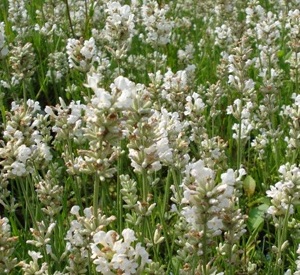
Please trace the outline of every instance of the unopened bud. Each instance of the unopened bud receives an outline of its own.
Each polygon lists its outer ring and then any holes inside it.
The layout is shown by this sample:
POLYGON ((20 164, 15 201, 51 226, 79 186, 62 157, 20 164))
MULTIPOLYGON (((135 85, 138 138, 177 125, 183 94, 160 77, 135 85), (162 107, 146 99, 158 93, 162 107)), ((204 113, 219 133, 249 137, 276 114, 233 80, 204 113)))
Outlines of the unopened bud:
POLYGON ((281 251, 284 251, 289 245, 289 243, 287 239, 282 245, 281 247, 281 251))

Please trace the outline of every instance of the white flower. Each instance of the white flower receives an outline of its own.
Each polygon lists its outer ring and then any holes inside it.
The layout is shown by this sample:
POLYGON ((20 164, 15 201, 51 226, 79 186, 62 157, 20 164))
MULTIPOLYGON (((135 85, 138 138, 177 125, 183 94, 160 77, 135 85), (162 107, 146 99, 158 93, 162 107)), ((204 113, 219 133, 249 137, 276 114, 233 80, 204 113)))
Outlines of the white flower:
POLYGON ((135 27, 134 20, 134 14, 132 13, 129 5, 121 5, 120 2, 114 1, 108 1, 107 5, 107 9, 105 9, 106 15, 107 13, 106 23, 102 32, 102 35, 111 43, 115 41, 127 40, 130 41, 135 32, 134 27, 135 27))
POLYGON ((105 247, 113 247, 114 242, 119 238, 118 234, 115 231, 111 230, 107 232, 101 231, 97 232, 93 237, 93 239, 94 243, 103 245, 105 247))
POLYGON ((145 248, 143 247, 142 247, 141 243, 137 243, 135 249, 135 259, 137 259, 139 255, 141 258, 141 265, 139 266, 143 267, 146 263, 150 263, 151 261, 151 259, 149 259, 149 255, 145 248))
POLYGON ((115 270, 119 270, 120 269, 125 272, 123 274, 129 275, 130 274, 136 274, 136 270, 138 266, 138 265, 136 262, 132 261, 127 258, 126 254, 114 254, 114 255, 111 261, 113 263, 113 267, 115 270))
POLYGON ((141 8, 142 16, 142 22, 145 27, 147 34, 147 39, 146 41, 152 45, 165 45, 170 42, 171 35, 174 22, 166 18, 166 15, 168 11, 168 6, 166 5, 160 9, 157 1, 150 0, 144 3, 141 8))
POLYGON ((34 262, 37 262, 38 259, 43 258, 43 257, 40 252, 30 251, 29 249, 28 253, 32 258, 34 262))
POLYGON ((96 97, 93 97, 91 101, 93 105, 100 109, 104 108, 108 108, 111 107, 112 103, 111 104, 112 97, 107 91, 101 88, 96 89, 98 90, 94 90, 96 97))
MULTIPOLYGON (((106 275, 112 275, 116 274, 112 272, 110 268, 108 260, 102 257, 100 257, 96 259, 92 262, 96 265, 96 270, 97 272, 101 272, 101 274, 106 275)), ((95 251, 92 247, 92 252, 94 253, 95 251)))
POLYGON ((82 104, 80 104, 80 101, 75 101, 77 102, 71 101, 69 108, 71 109, 71 113, 67 119, 67 123, 70 124, 76 124, 77 121, 80 120, 82 113, 82 111, 86 109, 86 105, 82 104))
POLYGON ((210 179, 214 179, 214 171, 204 166, 204 161, 202 160, 198 160, 198 161, 192 164, 192 168, 190 174, 194 177, 197 182, 204 182, 210 179))
POLYGON ((234 170, 232 169, 228 169, 226 173, 221 174, 222 184, 230 185, 234 185, 236 180, 234 170))
POLYGON ((52 246, 50 244, 46 244, 46 253, 48 254, 52 254, 52 246))
POLYGON ((184 217, 188 224, 189 223, 192 227, 192 228, 196 228, 197 226, 197 216, 196 211, 197 213, 197 207, 195 206, 189 207, 191 206, 186 206, 188 207, 183 207, 181 211, 181 215, 184 217))
POLYGON ((151 167, 152 171, 159 171, 162 167, 161 163, 159 162, 161 161, 153 161, 155 162, 151 163, 151 167))
POLYGON ((204 109, 205 107, 205 105, 203 101, 199 96, 200 95, 194 92, 192 95, 193 96, 187 96, 186 98, 186 102, 187 102, 185 106, 185 110, 187 110, 183 113, 186 115, 190 115, 193 111, 200 111, 204 109))
POLYGON ((23 162, 21 163, 25 163, 30 156, 32 152, 30 151, 32 150, 25 145, 23 143, 17 150, 17 157, 18 161, 23 162))
POLYGON ((114 84, 111 85, 111 89, 114 90, 115 88, 122 92, 121 93, 120 96, 119 94, 117 100, 116 105, 118 108, 123 109, 123 108, 127 109, 132 106, 133 99, 135 95, 135 92, 136 88, 134 83, 130 81, 126 78, 122 76, 119 76, 114 80, 114 84))
POLYGON ((93 58, 96 55, 97 51, 94 38, 92 37, 88 40, 84 41, 84 44, 80 51, 80 52, 85 58, 89 60, 93 58))
POLYGON ((140 265, 141 269, 146 263, 150 262, 148 255, 145 249, 141 247, 140 243, 137 244, 135 248, 132 244, 136 239, 135 235, 133 230, 127 228, 122 231, 122 235, 125 239, 119 239, 119 235, 114 231, 112 230, 108 232, 100 231, 96 233, 93 237, 94 243, 91 244, 93 263, 97 266, 96 270, 101 272, 104 274, 116 274, 112 271, 122 270, 123 274, 136 274, 137 269, 140 265))
POLYGON ((100 82, 101 78, 101 76, 100 75, 96 73, 91 73, 93 74, 87 74, 87 84, 84 84, 85 87, 89 87, 90 88, 94 91, 98 89, 98 83, 100 82))
POLYGON ((28 99, 26 103, 27 103, 27 107, 31 108, 32 109, 32 113, 42 110, 41 109, 39 102, 31 100, 32 99, 28 99))
POLYGON ((298 191, 298 187, 300 175, 300 169, 295 165, 291 165, 288 163, 279 167, 279 171, 282 179, 273 186, 270 186, 270 190, 267 190, 266 193, 268 197, 272 198, 271 201, 272 204, 267 211, 270 215, 276 216, 285 215, 288 210, 288 214, 294 214, 294 205, 298 205, 300 195, 298 191))
POLYGON ((216 217, 214 217, 210 220, 207 222, 207 228, 211 230, 219 233, 220 232, 221 234, 221 231, 219 230, 223 229, 224 225, 223 224, 222 219, 219 218, 215 216, 216 217))
POLYGON ((37 147, 38 147, 38 150, 43 159, 45 159, 47 161, 51 161, 53 156, 52 155, 50 149, 50 147, 44 143, 39 143, 37 147))
POLYGON ((70 213, 77 216, 78 214, 79 216, 79 213, 80 207, 77 205, 76 205, 72 207, 70 213))
POLYGON ((169 141, 167 137, 162 137, 164 138, 159 139, 156 144, 156 148, 160 161, 167 163, 171 163, 172 161, 172 148, 169 147, 169 141))
POLYGON ((26 173, 26 169, 25 164, 21 162, 16 161, 12 163, 11 166, 13 168, 11 172, 13 172, 11 173, 17 176, 22 176, 26 173))
POLYGON ((134 231, 128 228, 127 228, 122 231, 122 235, 124 238, 124 242, 129 243, 134 242, 136 239, 134 231))

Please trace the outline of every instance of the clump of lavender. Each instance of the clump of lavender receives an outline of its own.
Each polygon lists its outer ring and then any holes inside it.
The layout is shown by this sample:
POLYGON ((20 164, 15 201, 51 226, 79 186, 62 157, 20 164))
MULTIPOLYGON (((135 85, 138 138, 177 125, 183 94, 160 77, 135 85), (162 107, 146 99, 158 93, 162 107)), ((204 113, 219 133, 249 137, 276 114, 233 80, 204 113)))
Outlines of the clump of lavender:
POLYGON ((103 231, 96 232, 93 237, 93 242, 91 243, 91 247, 93 263, 96 265, 96 271, 100 272, 103 274, 112 274, 113 271, 118 273, 129 274, 136 274, 143 271, 145 267, 145 265, 151 262, 148 254, 145 249, 140 243, 133 244, 136 240, 135 234, 133 230, 129 229, 124 229, 121 233, 123 237, 122 239, 116 232, 112 230, 107 232, 103 231))
POLYGON ((300 169, 297 165, 288 163, 286 165, 281 165, 279 169, 279 173, 281 174, 280 179, 275 185, 270 187, 270 190, 267 191, 267 196, 271 198, 271 204, 272 204, 269 208, 267 212, 273 217, 275 225, 279 226, 277 218, 281 216, 286 216, 288 217, 293 214, 295 210, 294 206, 298 204, 300 197, 299 187, 300 181, 300 169))
MULTIPOLYGON (((208 108, 208 104, 206 104, 202 98, 204 98, 203 94, 214 94, 213 89, 209 89, 209 91, 203 90, 203 92, 199 86, 199 92, 194 92, 190 95, 186 96, 185 101, 186 101, 184 115, 185 120, 187 120, 189 125, 189 139, 192 144, 194 144, 197 149, 197 152, 193 152, 196 156, 202 159, 207 167, 214 169, 218 167, 220 169, 227 168, 225 152, 226 144, 223 139, 218 136, 214 136, 210 137, 207 130, 207 126, 208 122, 206 118, 206 113, 208 108)), ((218 100, 215 98, 216 102, 218 100)))
POLYGON ((219 236, 224 232, 224 242, 221 246, 222 253, 228 257, 230 265, 237 264, 241 256, 238 252, 235 246, 238 244, 241 237, 246 231, 244 222, 245 218, 237 206, 238 199, 237 186, 241 176, 246 173, 242 170, 239 171, 239 175, 231 169, 221 175, 221 183, 217 183, 215 177, 215 173, 212 169, 205 167, 203 161, 201 160, 187 164, 182 186, 183 188, 183 198, 181 204, 180 221, 177 225, 178 230, 184 230, 179 234, 178 243, 182 247, 178 255, 182 265, 181 270, 182 274, 188 274, 197 272, 207 274, 217 271, 217 267, 213 267, 213 252, 217 245, 217 241, 219 236))
POLYGON ((297 252, 298 256, 296 261, 295 262, 297 267, 295 272, 292 274, 297 275, 299 275, 300 273, 300 245, 298 245, 298 248, 296 252, 297 252))
POLYGON ((299 9, 294 9, 296 10, 289 10, 287 18, 285 25, 285 27, 288 31, 286 37, 287 35, 287 44, 291 52, 290 52, 286 61, 289 65, 290 73, 290 79, 294 82, 296 86, 296 91, 299 86, 300 76, 299 78, 300 63, 300 59, 299 61, 300 55, 300 45, 299 41, 300 35, 300 30, 298 22, 299 22, 300 18, 300 13, 299 9))
POLYGON ((125 132, 123 132, 124 124, 120 115, 121 112, 127 110, 132 104, 133 98, 136 92, 134 83, 123 77, 117 77, 110 87, 112 91, 108 91, 98 87, 99 77, 96 73, 88 77, 87 87, 92 89, 95 94, 88 101, 85 111, 85 115, 83 118, 85 125, 82 129, 83 131, 83 135, 89 143, 89 148, 83 148, 78 150, 79 156, 75 158, 73 168, 73 173, 78 171, 90 174, 95 173, 99 176, 101 181, 112 177, 116 171, 113 165, 120 153, 119 142, 124 136, 125 132))
POLYGON ((157 1, 151 0, 144 3, 141 7, 141 20, 142 24, 145 28, 146 33, 146 37, 145 42, 150 44, 154 48, 168 44, 171 40, 172 31, 174 23, 171 18, 168 18, 169 5, 165 5, 159 8, 157 1))
POLYGON ((183 112, 185 108, 184 103, 188 93, 190 94, 192 90, 193 84, 195 80, 195 65, 188 65, 185 69, 174 72, 169 67, 164 74, 159 70, 154 73, 150 73, 149 75, 151 82, 150 87, 152 99, 156 102, 154 108, 158 109, 162 106, 168 110, 174 112, 178 112, 179 110, 183 112))
POLYGON ((299 132, 300 128, 300 95, 298 95, 294 93, 292 96, 293 102, 291 105, 286 105, 282 106, 282 110, 280 114, 286 121, 287 119, 287 124, 289 127, 288 133, 285 137, 284 139, 287 145, 288 154, 287 155, 291 157, 291 161, 293 161, 294 162, 297 158, 300 146, 300 141, 299 143, 300 136, 299 132))
POLYGON ((41 108, 38 102, 29 100, 24 104, 18 104, 15 102, 12 103, 11 112, 7 112, 7 120, 3 135, 3 140, 1 140, 1 147, 0 149, 1 159, 0 163, 3 168, 1 170, 1 176, 5 179, 11 179, 28 175, 33 172, 33 167, 40 169, 48 164, 52 159, 52 155, 50 151, 49 142, 51 140, 50 131, 48 127, 47 117, 40 114, 41 108))
POLYGON ((8 53, 9 51, 5 41, 6 39, 5 30, 5 26, 4 22, 0 22, 0 58, 1 58, 5 57, 8 53))
POLYGON ((299 190, 300 182, 300 168, 294 164, 286 163, 285 165, 281 165, 279 169, 280 176, 280 180, 266 192, 267 196, 271 198, 271 205, 266 212, 272 217, 274 226, 275 226, 277 236, 278 236, 276 243, 272 247, 272 251, 276 257, 276 270, 281 271, 283 270, 285 258, 284 251, 289 245, 288 236, 288 223, 291 219, 295 212, 295 207, 299 204, 300 200, 300 194, 299 190))
POLYGON ((62 82, 68 71, 68 63, 66 55, 62 52, 56 52, 54 53, 50 53, 48 57, 48 68, 49 68, 46 74, 50 81, 54 83, 62 82))
POLYGON ((280 42, 283 23, 281 24, 278 13, 265 10, 258 2, 254 1, 246 10, 247 16, 246 21, 249 27, 247 33, 252 41, 254 41, 258 51, 256 56, 253 60, 254 67, 258 70, 258 75, 257 82, 260 83, 259 92, 263 95, 257 107, 256 116, 256 127, 259 131, 251 145, 257 150, 258 150, 261 158, 266 157, 264 148, 271 147, 276 164, 280 166, 277 157, 279 148, 280 148, 279 138, 282 134, 281 125, 278 124, 277 118, 278 106, 277 102, 280 101, 280 90, 282 83, 283 70, 280 66, 279 61, 280 42))
POLYGON ((0 253, 0 272, 4 274, 8 274, 12 272, 14 268, 17 263, 17 259, 15 258, 14 258, 13 254, 15 250, 15 244, 18 238, 19 237, 13 237, 11 234, 11 227, 9 224, 9 220, 5 217, 1 218, 0 216, 0 242, 1 246, 0 253))
POLYGON ((42 254, 39 252, 37 252, 29 250, 28 253, 28 255, 33 259, 28 263, 27 263, 24 261, 19 262, 18 264, 21 268, 25 275, 26 274, 41 274, 45 275, 48 274, 49 265, 45 262, 43 262, 40 266, 39 259, 43 258, 42 254))
MULTIPOLYGON (((71 274, 86 274, 88 268, 91 268, 90 263, 88 259, 92 252, 93 243, 95 243, 94 236, 100 232, 104 232, 105 227, 115 220, 115 216, 106 217, 99 208, 95 211, 92 207, 83 209, 83 215, 80 214, 80 206, 73 206, 71 210, 71 214, 76 218, 71 221, 69 230, 68 230, 65 238, 67 242, 66 247, 66 252, 68 256, 68 264, 66 268, 71 274), (92 214, 96 212, 96 215, 92 214)), ((105 253, 105 250, 102 251, 105 253)))
POLYGON ((27 264, 25 260, 18 263, 18 266, 20 266, 25 274, 36 274, 34 273, 43 274, 48 274, 49 268, 51 266, 51 262, 58 262, 58 257, 52 251, 53 235, 54 229, 56 226, 56 222, 49 223, 42 221, 40 222, 35 222, 35 228, 30 228, 31 234, 33 239, 25 241, 27 242, 25 243, 35 246, 38 251, 29 250, 28 253, 32 260, 27 264), (39 259, 44 258, 44 259, 41 265, 39 263, 39 259), (43 250, 43 253, 39 252, 43 250))
POLYGON ((135 27, 135 16, 131 9, 131 6, 127 5, 123 5, 119 2, 115 1, 106 1, 106 6, 104 10, 106 16, 104 28, 100 32, 97 28, 92 30, 93 35, 99 43, 103 44, 103 39, 105 40, 105 44, 107 50, 112 54, 115 59, 120 60, 127 56, 127 52, 130 48, 132 39, 136 32, 135 27))
POLYGON ((97 60, 98 51, 95 42, 94 38, 93 37, 88 40, 69 38, 68 41, 66 48, 68 57, 69 66, 70 68, 74 68, 80 71, 84 72, 88 72, 97 60))
POLYGON ((28 81, 33 75, 35 71, 35 53, 34 53, 32 44, 29 42, 24 45, 20 43, 15 46, 14 45, 10 51, 9 63, 12 70, 11 75, 12 73, 11 83, 13 86, 18 85, 24 81, 28 81))
POLYGON ((22 38, 28 34, 28 30, 30 29, 29 17, 28 12, 26 8, 26 1, 20 0, 21 1, 9 0, 8 3, 8 15, 9 13, 8 19, 12 25, 12 30, 16 32, 17 34, 17 39, 21 40, 22 38))
POLYGON ((59 167, 58 163, 54 163, 50 165, 49 169, 44 178, 40 176, 36 176, 34 179, 35 185, 35 189, 37 193, 37 196, 43 207, 40 209, 50 218, 50 222, 54 221, 56 215, 61 212, 62 208, 62 203, 63 187, 59 183, 59 177, 61 173, 62 167, 59 167))
POLYGON ((146 116, 137 123, 136 127, 130 129, 130 137, 128 145, 129 151, 129 156, 131 160, 131 164, 136 172, 142 173, 147 171, 148 174, 161 170, 163 165, 168 166, 175 164, 175 166, 180 166, 180 160, 183 160, 189 156, 183 154, 186 144, 180 135, 184 129, 184 124, 180 122, 178 113, 168 113, 166 109, 162 109, 161 112, 155 111, 148 119, 146 116), (174 164, 174 152, 176 149, 176 158, 178 158, 174 164))
POLYGON ((55 2, 54 0, 45 0, 41 8, 36 10, 36 16, 38 21, 35 26, 35 30, 41 35, 47 37, 48 41, 54 42, 53 38, 56 36, 62 38, 66 38, 66 29, 70 29, 66 27, 67 23, 65 19, 66 15, 66 6, 63 1, 59 2, 55 2))
POLYGON ((231 128, 232 130, 232 138, 236 141, 237 155, 237 167, 240 167, 243 156, 242 155, 245 147, 250 140, 250 135, 256 126, 253 113, 257 106, 257 94, 255 88, 255 82, 249 75, 249 71, 253 65, 251 57, 252 50, 249 44, 249 39, 245 36, 243 36, 233 44, 228 53, 224 51, 222 54, 222 63, 218 66, 220 77, 225 76, 228 78, 224 92, 226 92, 225 96, 230 100, 226 110, 227 115, 232 115, 234 118, 234 122, 231 128))
MULTIPOLYGON (((51 131, 54 133, 55 137, 52 143, 54 147, 58 150, 63 150, 65 149, 60 147, 63 145, 64 146, 67 140, 67 145, 72 146, 72 144, 81 144, 85 142, 85 138, 83 136, 82 126, 84 125, 82 116, 83 117, 86 106, 79 101, 71 101, 68 106, 63 99, 59 97, 60 103, 55 106, 46 106, 45 111, 49 118, 51 127, 51 131)), ((72 147, 68 149, 72 152, 72 147)))
POLYGON ((41 34, 46 37, 51 41, 57 37, 65 39, 69 36, 71 32, 73 38, 78 37, 84 37, 89 33, 87 28, 90 24, 92 20, 92 15, 95 7, 100 5, 99 1, 92 1, 76 0, 62 1, 58 3, 53 0, 45 0, 42 6, 37 8, 36 13, 38 19, 39 19, 37 24, 35 25, 35 29, 41 34))

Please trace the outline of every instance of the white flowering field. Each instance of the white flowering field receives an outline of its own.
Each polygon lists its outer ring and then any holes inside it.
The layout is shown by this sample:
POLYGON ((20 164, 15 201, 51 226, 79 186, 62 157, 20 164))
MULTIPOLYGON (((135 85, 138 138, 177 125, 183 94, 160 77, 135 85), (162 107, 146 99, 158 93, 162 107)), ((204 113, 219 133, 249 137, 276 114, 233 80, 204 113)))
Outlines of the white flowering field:
POLYGON ((97 274, 238 275, 249 274, 300 275, 300 0, 119 0, 0 0, 0 274, 23 274, 58 275, 97 274))

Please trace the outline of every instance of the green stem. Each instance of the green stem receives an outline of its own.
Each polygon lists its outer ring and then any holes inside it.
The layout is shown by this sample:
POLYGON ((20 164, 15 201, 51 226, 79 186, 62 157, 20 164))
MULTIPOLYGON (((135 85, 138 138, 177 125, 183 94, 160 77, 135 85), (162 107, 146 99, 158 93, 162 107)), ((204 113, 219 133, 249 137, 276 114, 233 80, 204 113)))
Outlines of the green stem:
MULTIPOLYGON (((120 175, 124 174, 123 173, 123 169, 124 163, 122 156, 122 154, 118 159, 117 165, 118 167, 117 172, 118 170, 117 183, 117 220, 118 232, 122 232, 123 228, 123 203, 121 191, 122 188, 120 180, 120 175)), ((121 141, 120 147, 123 148, 123 143, 125 143, 121 141)))
POLYGON ((22 83, 23 97, 24 103, 27 109, 27 98, 26 89, 25 80, 23 80, 22 83))
POLYGON ((242 118, 240 119, 239 128, 238 139, 237 144, 238 148, 237 149, 237 169, 239 169, 241 165, 242 151, 242 145, 241 132, 242 122, 242 118))
POLYGON ((230 236, 230 241, 228 243, 228 256, 229 270, 229 274, 234 274, 233 269, 233 259, 232 261, 233 256, 232 253, 233 245, 232 241, 233 237, 233 231, 231 230, 228 232, 230 236))
POLYGON ((283 267, 284 265, 282 257, 283 256, 282 251, 282 246, 285 241, 286 241, 287 237, 287 232, 288 222, 290 207, 291 205, 289 204, 285 215, 283 219, 281 218, 280 217, 279 224, 279 229, 278 234, 277 245, 278 251, 276 259, 276 269, 278 273, 279 274, 283 274, 283 267), (281 259, 282 263, 280 265, 278 264, 281 259))
POLYGON ((87 0, 85 0, 84 7, 85 5, 85 24, 84 37, 87 38, 88 38, 88 33, 90 21, 90 19, 87 0))
POLYGON ((66 10, 67 16, 69 23, 71 31, 73 37, 75 37, 75 33, 73 28, 72 21, 70 14, 70 10, 68 2, 68 0, 64 0, 64 1, 66 5, 66 10))
POLYGON ((148 187, 147 172, 144 168, 142 174, 142 198, 143 202, 147 202, 148 191, 148 187))
POLYGON ((208 255, 207 254, 207 217, 205 213, 204 215, 204 219, 203 224, 204 222, 203 239, 202 243, 203 255, 203 261, 202 265, 203 269, 203 275, 208 275, 207 272, 208 255))
POLYGON ((177 177, 176 171, 173 167, 171 170, 173 182, 174 182, 174 185, 177 191, 178 198, 180 201, 180 203, 182 198, 181 194, 182 195, 180 186, 179 186, 181 182, 181 178, 180 173, 177 177))
POLYGON ((99 205, 99 194, 100 180, 98 175, 96 174, 94 178, 94 188, 93 201, 93 205, 94 217, 97 217, 99 205))
MULTIPOLYGON (((33 212, 31 202, 30 202, 28 194, 31 193, 32 195, 32 193, 29 187, 30 184, 28 179, 26 176, 25 181, 25 185, 24 187, 24 182, 20 181, 18 181, 19 185, 21 188, 23 196, 25 200, 26 206, 26 212, 28 211, 31 218, 32 223, 35 228, 38 228, 36 221, 35 216, 33 212)), ((30 219, 26 218, 26 216, 28 215, 25 215, 25 222, 26 222, 30 219)), ((26 224, 25 227, 26 229, 26 224)))
POLYGON ((2 94, 1 90, 0 93, 0 108, 1 116, 4 130, 6 127, 6 112, 3 100, 4 95, 5 97, 4 93, 2 94))
POLYGON ((155 245, 154 243, 154 239, 153 232, 155 231, 153 227, 153 223, 152 220, 150 224, 149 219, 151 217, 145 217, 145 222, 147 230, 148 236, 150 240, 153 245, 154 259, 155 261, 159 261, 159 255, 158 251, 159 249, 158 245, 155 245))
MULTIPOLYGON (((297 94, 299 91, 299 85, 298 80, 299 82, 299 77, 298 72, 299 74, 298 66, 297 65, 296 70, 295 79, 296 77, 295 86, 295 90, 297 94)), ((296 54, 296 60, 298 60, 298 52, 294 53, 296 54)))
POLYGON ((171 173, 169 168, 168 172, 166 182, 165 190, 163 200, 163 204, 161 208, 161 216, 164 217, 164 216, 168 202, 170 198, 169 197, 171 181, 171 173))

